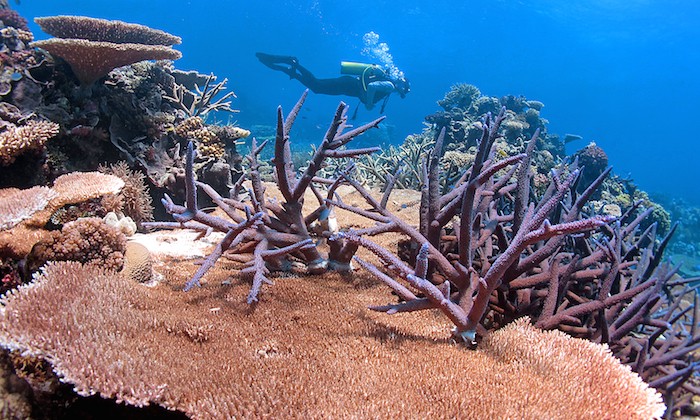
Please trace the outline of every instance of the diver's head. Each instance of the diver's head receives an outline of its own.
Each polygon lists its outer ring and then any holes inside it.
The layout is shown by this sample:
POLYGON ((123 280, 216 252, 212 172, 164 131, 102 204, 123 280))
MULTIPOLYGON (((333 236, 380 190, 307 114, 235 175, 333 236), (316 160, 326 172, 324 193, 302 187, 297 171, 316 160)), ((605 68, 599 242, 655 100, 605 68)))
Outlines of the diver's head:
POLYGON ((393 81, 396 90, 399 94, 401 98, 405 98, 406 94, 411 91, 410 90, 410 85, 408 80, 403 77, 401 77, 394 80, 393 81))

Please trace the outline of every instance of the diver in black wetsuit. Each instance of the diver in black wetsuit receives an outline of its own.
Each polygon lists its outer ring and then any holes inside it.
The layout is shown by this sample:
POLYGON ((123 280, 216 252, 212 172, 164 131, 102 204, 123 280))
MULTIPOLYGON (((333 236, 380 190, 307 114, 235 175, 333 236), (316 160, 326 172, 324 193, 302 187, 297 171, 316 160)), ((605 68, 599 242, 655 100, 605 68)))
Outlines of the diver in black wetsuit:
POLYGON ((342 63, 358 73, 354 76, 346 75, 335 78, 318 79, 309 70, 300 65, 296 57, 272 55, 259 52, 255 55, 263 64, 272 69, 283 72, 292 79, 296 79, 315 93, 331 95, 344 95, 359 98, 367 109, 371 109, 380 101, 384 101, 381 109, 382 113, 390 94, 396 91, 403 99, 410 90, 410 85, 404 77, 392 78, 378 66, 356 63, 342 63))

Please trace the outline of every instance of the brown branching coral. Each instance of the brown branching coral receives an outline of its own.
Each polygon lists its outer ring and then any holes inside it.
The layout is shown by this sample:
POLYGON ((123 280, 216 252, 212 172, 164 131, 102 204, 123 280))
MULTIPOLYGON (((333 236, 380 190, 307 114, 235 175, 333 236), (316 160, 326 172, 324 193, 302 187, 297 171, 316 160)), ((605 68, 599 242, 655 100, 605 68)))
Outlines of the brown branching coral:
POLYGON ((202 87, 195 84, 192 92, 190 88, 182 84, 178 83, 173 84, 171 94, 163 97, 168 100, 188 117, 194 117, 203 116, 210 112, 215 111, 238 112, 232 108, 230 99, 236 97, 235 92, 227 92, 217 99, 216 97, 226 89, 227 78, 215 84, 216 76, 210 74, 206 78, 202 87))
POLYGON ((50 239, 39 242, 33 248, 27 259, 31 273, 48 261, 77 261, 83 263, 93 263, 110 270, 121 270, 124 260, 124 253, 126 249, 126 236, 114 227, 108 225, 98 218, 82 218, 64 225, 61 231, 52 231, 50 239))
POLYGON ((636 419, 659 418, 664 408, 658 395, 612 358, 603 346, 567 337, 563 333, 538 331, 523 320, 492 334, 479 351, 469 352, 448 342, 446 335, 435 333, 436 318, 427 313, 416 314, 405 323, 385 324, 378 313, 359 316, 352 308, 364 307, 382 290, 358 290, 334 275, 321 284, 304 279, 289 279, 271 291, 269 302, 248 313, 217 290, 200 289, 193 295, 175 292, 169 287, 142 287, 110 271, 74 263, 49 263, 35 282, 3 297, 0 312, 0 342, 4 347, 51 360, 55 371, 81 395, 97 394, 138 406, 158 404, 197 419, 264 417, 284 413, 294 417, 414 417, 592 419, 607 418, 636 419))
POLYGON ((59 127, 56 123, 45 121, 31 120, 24 125, 18 126, 11 124, 6 126, 4 131, 0 133, 0 166, 5 166, 14 162, 18 155, 31 151, 36 152, 42 151, 46 142, 59 133, 59 127))
POLYGON ((122 202, 121 211, 124 215, 130 217, 135 223, 139 224, 153 220, 153 213, 152 200, 147 186, 145 182, 145 175, 139 172, 130 169, 126 163, 122 161, 107 167, 99 167, 101 172, 118 177, 124 182, 124 186, 119 193, 122 202))
POLYGON ((76 76, 83 85, 90 85, 116 68, 146 60, 174 60, 181 57, 181 53, 169 47, 180 42, 180 38, 169 34, 140 25, 76 16, 56 16, 34 19, 44 30, 58 38, 34 42, 32 46, 44 49, 50 53, 64 59, 70 66, 76 76))

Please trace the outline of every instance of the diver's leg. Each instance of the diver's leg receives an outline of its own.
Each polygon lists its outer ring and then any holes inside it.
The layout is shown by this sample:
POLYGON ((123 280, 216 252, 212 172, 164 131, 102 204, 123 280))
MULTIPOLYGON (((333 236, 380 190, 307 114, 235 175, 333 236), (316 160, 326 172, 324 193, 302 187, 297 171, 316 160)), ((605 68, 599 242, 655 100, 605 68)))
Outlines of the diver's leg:
POLYGON ((274 64, 282 64, 293 65, 298 63, 297 58, 293 56, 273 55, 260 52, 256 52, 256 57, 264 64, 268 66, 274 64))
POLYGON ((291 78, 296 78, 297 73, 295 69, 298 64, 297 58, 292 56, 288 56, 274 55, 257 52, 256 57, 266 66, 274 70, 283 72, 291 78))

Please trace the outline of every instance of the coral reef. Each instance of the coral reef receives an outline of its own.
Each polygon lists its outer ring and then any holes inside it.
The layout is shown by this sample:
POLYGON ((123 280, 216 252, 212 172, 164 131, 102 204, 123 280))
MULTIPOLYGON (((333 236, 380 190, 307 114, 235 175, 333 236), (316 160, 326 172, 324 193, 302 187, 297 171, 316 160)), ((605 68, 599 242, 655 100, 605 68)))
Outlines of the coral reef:
POLYGON ((638 211, 639 203, 628 208, 620 218, 602 215, 585 216, 584 206, 610 172, 609 167, 579 194, 577 161, 569 168, 563 166, 552 173, 552 183, 540 200, 531 202, 529 161, 537 141, 537 131, 529 142, 525 153, 497 161, 494 144, 507 113, 504 107, 493 120, 488 115, 483 122, 483 133, 475 162, 448 193, 440 194, 439 159, 445 134, 444 128, 423 168, 420 223, 418 230, 389 212, 358 183, 346 178, 366 200, 374 213, 361 208, 329 200, 329 204, 369 217, 378 223, 375 227, 340 233, 336 237, 364 247, 376 255, 389 272, 404 282, 399 282, 373 264, 356 258, 359 263, 392 289, 400 301, 371 308, 391 314, 438 308, 454 323, 456 336, 469 342, 524 315, 531 316, 538 327, 546 329, 557 328, 575 336, 609 344, 617 356, 663 393, 667 404, 674 412, 692 407, 690 397, 699 391, 688 380, 699 367, 693 352, 700 347, 700 336, 697 332, 700 315, 695 305, 682 304, 697 299, 695 290, 682 286, 692 280, 674 280, 676 269, 660 263, 673 230, 657 243, 656 223, 643 228, 643 221, 653 213, 654 208, 638 211), (365 237, 393 230, 402 232, 410 239, 400 245, 397 256, 365 237), (574 235, 600 229, 600 234, 574 235), (400 260, 399 255, 412 262, 413 268, 400 260))
MULTIPOLYGON (((421 166, 441 128, 445 127, 445 137, 443 141, 444 152, 441 162, 445 169, 441 173, 442 190, 445 191, 458 180, 466 163, 472 162, 476 158, 477 146, 483 130, 481 119, 486 112, 497 114, 503 105, 506 109, 503 120, 499 126, 500 134, 496 141, 496 147, 501 158, 518 154, 524 147, 526 140, 538 131, 538 144, 531 160, 533 168, 540 177, 544 177, 565 158, 563 142, 555 135, 548 134, 546 128, 547 121, 540 117, 539 112, 543 105, 536 101, 529 101, 522 97, 507 96, 500 99, 482 95, 478 88, 472 85, 461 83, 452 87, 438 103, 444 110, 425 117, 428 125, 421 133, 409 135, 399 147, 390 147, 380 153, 365 157, 358 161, 355 176, 361 184, 384 188, 387 184, 386 174, 396 174, 394 182, 398 188, 420 189, 421 166)), ((535 191, 540 194, 544 192, 543 188, 535 191)))
POLYGON ((51 368, 82 395, 96 394, 137 406, 154 403, 196 418, 267 416, 288 412, 304 416, 441 416, 574 418, 645 418, 665 416, 699 415, 691 398, 699 394, 700 300, 689 279, 662 259, 677 228, 668 213, 630 180, 613 175, 604 151, 593 143, 568 158, 562 145, 581 137, 549 135, 542 103, 519 96, 488 97, 469 84, 456 84, 438 103, 442 110, 426 118, 426 129, 385 152, 374 146, 392 129, 377 120, 349 130, 346 104, 339 104, 323 141, 309 153, 294 149, 289 135, 307 94, 303 95, 286 117, 278 107, 276 126, 256 128, 246 157, 236 150, 251 131, 213 122, 219 111, 232 112, 233 93, 216 76, 178 70, 168 61, 133 62, 162 56, 175 59, 180 38, 136 24, 72 16, 43 17, 36 22, 57 38, 33 43, 25 21, 0 0, 0 166, 0 225, 0 345, 14 351, 0 361, 0 389, 10 392, 0 414, 28 416, 31 399, 25 383, 11 375, 12 368, 38 392, 59 393, 51 368), (132 234, 142 228, 165 228, 173 231, 137 235, 127 244, 124 233, 132 234), (161 214, 153 216, 150 195, 163 196, 161 214), (329 391, 343 396, 332 401, 322 397, 329 391), (175 222, 159 222, 168 212, 175 222), (260 291, 276 277, 278 285, 260 291))
MULTIPOLYGON (((538 141, 538 129, 528 143, 524 153, 502 157, 497 146, 501 124, 509 117, 504 106, 495 118, 488 114, 481 122, 482 134, 472 166, 461 174, 447 193, 441 193, 440 161, 446 129, 442 130, 422 168, 422 193, 419 225, 417 229, 386 209, 391 183, 379 201, 346 171, 324 183, 330 187, 322 209, 340 208, 375 221, 376 226, 337 233, 330 237, 329 267, 347 270, 349 261, 360 245, 376 255, 386 269, 407 283, 402 285, 373 264, 358 258, 354 259, 393 290, 400 302, 371 307, 376 311, 394 313, 439 309, 454 323, 454 336, 473 344, 490 330, 498 329, 526 314, 539 328, 560 329, 575 336, 609 344, 618 357, 663 392, 666 402, 674 411, 688 408, 695 389, 687 380, 699 367, 692 353, 700 346, 700 335, 684 326, 698 324, 699 316, 680 303, 695 294, 673 278, 676 270, 659 263, 671 234, 657 244, 655 223, 641 232, 637 230, 654 209, 638 211, 639 203, 628 208, 619 218, 608 215, 586 215, 583 208, 611 171, 608 167, 579 194, 580 170, 577 161, 552 171, 551 183, 538 200, 530 194, 532 174, 530 164, 538 141), (407 265, 397 255, 367 238, 395 230, 409 237, 396 251, 414 266, 407 265), (371 211, 333 198, 335 189, 344 182, 353 186, 370 207, 371 211), (670 350, 671 357, 660 356, 670 350)), ((240 253, 238 246, 244 232, 263 218, 261 193, 249 192, 257 214, 248 209, 246 218, 237 217, 238 225, 226 225, 197 211, 192 165, 188 156, 188 206, 179 208, 166 198, 164 204, 180 225, 157 224, 152 226, 228 229, 227 235, 186 286, 198 284, 201 277, 228 248, 240 253), (193 219, 201 223, 187 225, 193 219)), ((277 183, 287 201, 275 214, 292 226, 305 226, 299 213, 286 214, 296 203, 289 186, 292 162, 285 142, 276 142, 275 163, 277 183)), ((261 256, 258 263, 251 262, 243 274, 257 276, 247 301, 254 302, 267 273, 261 256)), ((246 205, 214 196, 214 201, 229 215, 246 205)), ((256 185, 258 148, 254 144, 249 158, 254 190, 262 188, 256 185)), ((321 146, 306 171, 320 166, 324 150, 321 146)), ((286 136, 287 125, 279 114, 277 140, 286 136)), ((309 264, 316 261, 307 254, 300 257, 309 264)), ((310 180, 314 173, 302 176, 310 180)))

